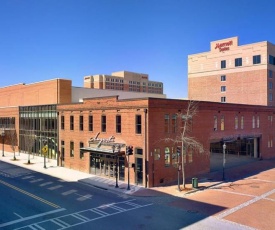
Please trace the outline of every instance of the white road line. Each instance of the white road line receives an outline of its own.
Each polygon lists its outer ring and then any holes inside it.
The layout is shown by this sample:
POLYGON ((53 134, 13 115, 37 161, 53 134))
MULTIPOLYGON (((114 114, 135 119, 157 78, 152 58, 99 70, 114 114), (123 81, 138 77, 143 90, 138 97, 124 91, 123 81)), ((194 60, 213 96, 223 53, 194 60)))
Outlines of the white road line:
POLYGON ((39 182, 45 180, 41 178, 42 179, 38 179, 30 181, 30 183, 34 183, 39 182))
POLYGON ((58 219, 51 219, 51 223, 52 222, 58 225, 63 228, 68 227, 70 226, 66 223, 58 219))
POLYGON ((211 190, 218 191, 219 192, 223 192, 233 194, 245 196, 256 197, 255 195, 241 193, 239 192, 235 192, 221 189, 217 189, 211 188, 211 190))
POLYGON ((110 206, 110 208, 117 210, 121 212, 125 211, 126 210, 120 207, 114 206, 110 206))
POLYGON ((55 190, 60 188, 64 186, 61 185, 58 185, 48 188, 50 190, 55 190))
POLYGON ((23 217, 16 213, 13 213, 20 218, 24 218, 23 217))
POLYGON ((73 193, 77 192, 77 190, 68 190, 68 191, 61 193, 61 194, 65 196, 73 193))
POLYGON ((29 220, 40 217, 45 216, 50 214, 55 213, 66 210, 67 209, 62 208, 60 209, 58 209, 51 211, 39 214, 27 217, 12 221, 1 224, 0 223, 0 228, 3 227, 8 226, 13 224, 22 222, 28 220, 29 220))
POLYGON ((39 185, 41 186, 41 187, 52 184, 54 182, 47 182, 39 185))
POLYGON ((95 209, 90 209, 90 211, 97 213, 103 216, 105 216, 109 215, 109 214, 103 211, 98 209, 99 208, 93 208, 95 209))
MULTIPOLYGON (((120 213, 129 211, 153 205, 152 203, 141 205, 132 203, 135 200, 127 200, 129 201, 124 201, 100 206, 96 208, 89 209, 80 211, 75 213, 68 214, 50 219, 35 223, 35 226, 40 225, 47 222, 51 222, 61 227, 61 229, 66 229, 68 228, 77 226, 82 224, 104 218, 110 216, 116 215, 120 213), (122 204, 126 204, 124 203, 131 203, 132 205, 133 206, 128 208, 130 209, 124 209, 124 211, 111 213, 111 214, 106 213, 98 209, 105 207, 112 208, 113 206, 118 207, 114 205, 122 204), (74 224, 70 224, 63 221, 60 219, 71 218, 76 218, 82 221, 74 224), (90 218, 84 216, 80 214, 88 211, 90 211, 98 215, 90 218)), ((25 229, 31 226, 29 225, 21 227, 18 229, 25 229)))
POLYGON ((93 196, 89 194, 82 196, 76 199, 79 201, 83 201, 91 198, 93 196))
POLYGON ((26 176, 22 178, 23 180, 28 179, 35 177, 36 176, 26 176))
POLYGON ((76 213, 77 214, 72 214, 72 216, 84 222, 89 220, 89 219, 81 215, 76 213))
POLYGON ((42 230, 46 230, 40 226, 36 224, 33 225, 36 227, 36 230, 38 229, 42 230))
POLYGON ((268 196, 274 193, 275 193, 275 189, 274 189, 270 191, 254 198, 235 207, 225 211, 226 212, 223 212, 216 216, 216 218, 221 219, 241 209, 245 207, 262 199, 263 199, 268 196))

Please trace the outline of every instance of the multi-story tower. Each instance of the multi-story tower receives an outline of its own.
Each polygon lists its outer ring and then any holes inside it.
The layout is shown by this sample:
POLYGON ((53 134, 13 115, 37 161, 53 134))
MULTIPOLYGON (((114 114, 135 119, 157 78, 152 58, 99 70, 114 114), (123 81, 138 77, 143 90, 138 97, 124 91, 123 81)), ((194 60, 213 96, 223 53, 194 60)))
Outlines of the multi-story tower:
POLYGON ((103 89, 110 89, 126 91, 140 92, 149 93, 163 94, 163 84, 162 82, 154 81, 149 81, 149 77, 148 74, 136 73, 125 71, 121 71, 119 72, 115 72, 110 75, 99 75, 85 76, 84 79, 84 87, 86 88, 103 89))
POLYGON ((210 51, 202 53, 190 55, 188 57, 188 97, 192 100, 223 102, 246 104, 251 104, 275 106, 275 45, 266 41, 239 46, 238 41, 238 37, 233 37, 225 39, 211 42, 210 51))

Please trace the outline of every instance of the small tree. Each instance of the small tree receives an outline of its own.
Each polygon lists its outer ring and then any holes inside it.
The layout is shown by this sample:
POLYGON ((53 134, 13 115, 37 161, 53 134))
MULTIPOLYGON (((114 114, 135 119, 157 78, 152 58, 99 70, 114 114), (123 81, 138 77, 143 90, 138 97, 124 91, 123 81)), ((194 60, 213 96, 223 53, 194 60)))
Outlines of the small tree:
POLYGON ((30 164, 30 155, 32 152, 33 146, 35 142, 36 136, 33 130, 29 130, 31 131, 26 131, 24 138, 25 148, 28 154, 28 162, 26 163, 30 164))
POLYGON ((9 134, 9 138, 11 147, 14 154, 13 160, 16 160, 15 151, 16 153, 16 148, 18 144, 17 133, 15 129, 14 130, 10 130, 9 134))
POLYGON ((176 145, 181 147, 181 157, 182 179, 182 184, 184 189, 185 187, 185 164, 184 160, 186 156, 186 151, 182 151, 191 148, 195 151, 198 151, 199 153, 203 153, 204 151, 203 145, 194 137, 191 136, 192 132, 192 124, 194 116, 197 114, 198 108, 198 102, 193 101, 189 101, 186 109, 185 109, 177 114, 177 119, 178 127, 177 134, 175 138, 165 138, 165 142, 172 142, 176 145))

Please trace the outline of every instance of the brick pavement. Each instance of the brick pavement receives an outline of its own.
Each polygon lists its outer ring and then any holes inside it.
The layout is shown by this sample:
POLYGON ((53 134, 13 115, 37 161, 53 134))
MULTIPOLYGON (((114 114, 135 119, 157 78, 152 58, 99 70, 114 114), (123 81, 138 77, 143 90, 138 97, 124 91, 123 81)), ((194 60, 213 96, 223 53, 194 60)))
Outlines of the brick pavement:
POLYGON ((176 185, 146 189, 135 185, 131 185, 131 190, 127 191, 127 187, 125 183, 119 183, 120 189, 114 188, 114 180, 103 179, 99 177, 65 168, 56 166, 56 161, 52 160, 47 160, 47 169, 43 168, 44 163, 44 159, 36 156, 31 159, 32 164, 27 166, 27 154, 17 154, 18 161, 12 161, 13 154, 5 151, 5 157, 0 157, 0 160, 21 166, 25 168, 58 177, 67 181, 76 181, 99 187, 114 192, 129 196, 136 196, 155 197, 160 200, 164 199, 166 204, 176 207, 195 214, 199 213, 205 216, 204 220, 194 224, 188 229, 213 229, 213 226, 221 226, 218 224, 225 223, 229 224, 227 229, 232 229, 232 225, 236 229, 274 229, 275 223, 275 159, 256 161, 230 168, 226 168, 226 181, 222 181, 222 176, 221 171, 198 175, 199 185, 198 189, 192 189, 191 180, 187 180, 186 191, 178 191, 176 185), (166 199, 170 197, 179 197, 176 199, 166 199))

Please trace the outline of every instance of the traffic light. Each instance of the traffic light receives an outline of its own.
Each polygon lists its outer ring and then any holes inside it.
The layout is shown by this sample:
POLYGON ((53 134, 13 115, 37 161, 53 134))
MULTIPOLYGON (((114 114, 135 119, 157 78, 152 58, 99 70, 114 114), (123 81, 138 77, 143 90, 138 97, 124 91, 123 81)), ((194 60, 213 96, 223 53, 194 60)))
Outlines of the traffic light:
POLYGON ((176 149, 178 156, 181 154, 181 147, 179 146, 178 145, 176 149))
POLYGON ((126 146, 126 155, 133 155, 133 146, 126 146))

